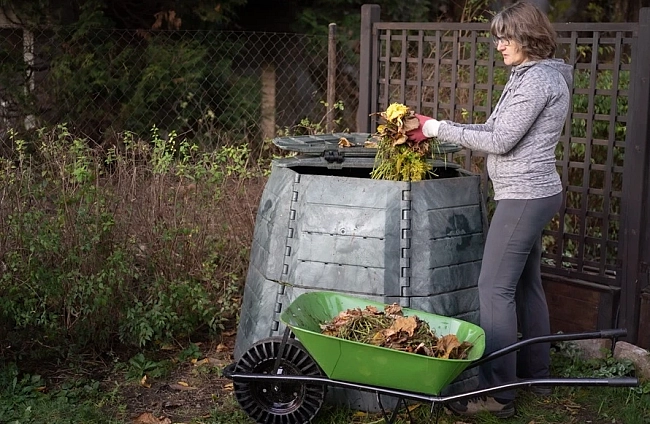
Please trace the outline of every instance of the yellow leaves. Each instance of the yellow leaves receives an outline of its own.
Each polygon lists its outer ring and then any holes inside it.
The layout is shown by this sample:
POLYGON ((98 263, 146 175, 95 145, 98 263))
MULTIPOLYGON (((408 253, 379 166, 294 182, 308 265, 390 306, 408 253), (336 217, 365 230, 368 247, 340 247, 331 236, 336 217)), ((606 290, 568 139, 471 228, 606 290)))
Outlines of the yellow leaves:
POLYGON ((385 124, 380 124, 377 128, 377 133, 381 139, 392 144, 393 146, 405 143, 407 140, 406 132, 411 129, 417 128, 418 124, 417 119, 413 116, 411 111, 405 105, 393 104, 387 110, 379 115, 386 120, 385 124), (415 119, 416 123, 415 127, 413 128, 413 122, 411 118, 415 119), (404 126, 406 122, 408 126, 404 126))
POLYGON ((377 129, 377 133, 385 138, 389 138, 393 146, 394 146, 406 143, 408 139, 406 133, 419 127, 419 121, 410 108, 402 104, 394 103, 389 106, 385 112, 380 113, 380 116, 385 119, 386 123, 378 125, 377 129))
POLYGON ((396 103, 392 103, 387 109, 385 113, 386 119, 390 122, 395 122, 402 119, 407 115, 409 111, 408 107, 402 104, 396 103))
POLYGON ((417 151, 412 147, 403 144, 395 147, 391 146, 380 148, 378 154, 381 152, 381 158, 376 158, 375 167, 370 176, 375 179, 381 179, 397 181, 422 181, 432 169, 431 165, 427 163, 423 152, 417 151))
POLYGON ((408 139, 408 133, 418 128, 420 124, 414 112, 407 106, 397 103, 393 103, 383 112, 379 113, 384 122, 377 126, 376 138, 380 141, 373 146, 366 144, 366 147, 376 147, 377 151, 375 159, 375 165, 371 174, 371 178, 398 181, 419 181, 425 178, 432 168, 427 162, 426 157, 429 152, 430 144, 417 142, 408 139))

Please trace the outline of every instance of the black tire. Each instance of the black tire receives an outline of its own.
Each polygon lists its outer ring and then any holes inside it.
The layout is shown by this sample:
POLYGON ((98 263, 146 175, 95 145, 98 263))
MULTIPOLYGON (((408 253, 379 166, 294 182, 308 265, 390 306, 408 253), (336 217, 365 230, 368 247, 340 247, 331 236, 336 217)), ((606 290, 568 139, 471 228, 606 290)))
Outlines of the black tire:
MULTIPOLYGON (((299 424, 311 422, 320 409, 325 396, 326 386, 319 384, 307 384, 300 382, 273 382, 255 381, 243 382, 234 382, 235 397, 242 408, 256 423, 265 424, 299 424)), ((235 364, 235 373, 261 373, 265 374, 273 372, 282 337, 273 337, 258 341, 249 348, 235 364)), ((299 342, 294 339, 289 339, 286 344, 279 364, 279 373, 290 375, 324 376, 323 372, 299 342)))

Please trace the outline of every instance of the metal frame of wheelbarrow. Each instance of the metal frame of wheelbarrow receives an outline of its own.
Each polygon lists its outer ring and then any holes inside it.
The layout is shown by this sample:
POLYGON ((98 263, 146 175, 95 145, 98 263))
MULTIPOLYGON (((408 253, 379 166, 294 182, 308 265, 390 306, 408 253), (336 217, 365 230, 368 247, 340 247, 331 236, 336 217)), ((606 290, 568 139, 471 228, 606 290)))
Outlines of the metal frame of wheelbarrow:
MULTIPOLYGON (((440 406, 448 403, 490 394, 501 391, 536 386, 577 386, 634 387, 639 385, 638 377, 597 378, 554 378, 524 379, 493 387, 444 396, 438 395, 432 395, 377 386, 331 379, 325 376, 282 374, 278 374, 281 364, 282 354, 292 336, 291 329, 287 327, 282 338, 272 372, 268 373, 241 373, 235 372, 235 363, 229 365, 224 371, 224 376, 236 382, 248 383, 253 382, 266 382, 271 384, 274 389, 280 390, 282 383, 291 383, 305 385, 320 385, 352 389, 374 393, 384 419, 388 423, 393 423, 401 406, 404 406, 411 420, 410 411, 406 404, 407 400, 430 403, 432 413, 440 406), (397 404, 390 415, 384 407, 381 399, 382 395, 397 398, 397 404)), ((465 369, 469 369, 518 350, 525 346, 538 343, 568 341, 591 339, 612 339, 612 350, 617 339, 627 335, 627 329, 609 329, 601 331, 547 335, 523 340, 498 350, 487 354, 469 364, 465 369)), ((279 420, 283 423, 291 423, 292 421, 279 420)))

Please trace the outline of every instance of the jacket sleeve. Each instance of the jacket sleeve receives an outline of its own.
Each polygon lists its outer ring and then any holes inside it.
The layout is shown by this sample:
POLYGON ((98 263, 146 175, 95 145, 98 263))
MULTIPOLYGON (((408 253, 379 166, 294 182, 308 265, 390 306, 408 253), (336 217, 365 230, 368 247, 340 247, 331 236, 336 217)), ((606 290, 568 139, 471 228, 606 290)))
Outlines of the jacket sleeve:
POLYGON ((523 81, 516 90, 510 93, 511 99, 503 107, 495 117, 491 116, 489 120, 494 119, 492 127, 487 126, 478 128, 474 126, 441 125, 438 134, 438 138, 443 141, 457 143, 464 147, 490 154, 504 154, 508 152, 523 138, 547 104, 547 97, 542 84, 538 82, 523 81))
POLYGON ((478 124, 474 123, 475 124, 467 124, 459 123, 451 121, 442 121, 443 123, 451 125, 469 130, 478 131, 492 131, 493 121, 492 117, 489 117, 485 123, 478 124))

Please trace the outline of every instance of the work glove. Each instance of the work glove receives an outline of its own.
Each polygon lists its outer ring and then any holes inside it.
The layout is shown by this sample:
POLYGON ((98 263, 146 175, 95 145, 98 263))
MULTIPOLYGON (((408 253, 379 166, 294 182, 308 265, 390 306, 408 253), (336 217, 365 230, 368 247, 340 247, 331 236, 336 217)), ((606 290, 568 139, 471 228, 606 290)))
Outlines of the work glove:
POLYGON ((441 122, 435 119, 419 114, 413 115, 418 118, 419 124, 418 128, 410 131, 406 133, 408 139, 417 143, 421 142, 425 140, 433 137, 437 137, 439 129, 441 122))

